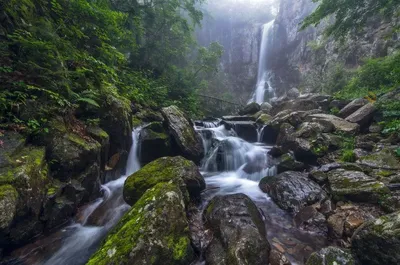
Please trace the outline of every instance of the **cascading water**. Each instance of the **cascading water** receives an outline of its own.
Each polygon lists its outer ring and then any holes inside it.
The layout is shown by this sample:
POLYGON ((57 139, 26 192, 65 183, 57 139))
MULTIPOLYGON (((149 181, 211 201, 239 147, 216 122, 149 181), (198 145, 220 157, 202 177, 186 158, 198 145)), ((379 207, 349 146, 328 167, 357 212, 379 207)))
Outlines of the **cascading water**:
POLYGON ((252 97, 248 102, 256 102, 260 104, 264 102, 266 86, 271 98, 276 97, 274 88, 273 88, 271 80, 272 78, 272 73, 268 70, 267 63, 268 58, 270 49, 273 39, 272 40, 273 32, 273 28, 275 20, 263 25, 263 29, 262 38, 259 55, 259 60, 257 80, 255 91, 252 97))
POLYGON ((124 213, 129 210, 130 206, 125 203, 122 195, 124 183, 127 177, 140 169, 140 165, 138 157, 138 142, 140 127, 132 132, 133 144, 130 151, 127 162, 126 173, 118 179, 110 182, 102 186, 103 196, 89 205, 81 212, 77 222, 50 236, 33 244, 33 246, 22 249, 21 252, 17 253, 18 257, 14 262, 8 264, 19 264, 52 265, 58 264, 67 265, 76 265, 85 264, 90 257, 96 250, 100 242, 117 223, 124 213), (61 245, 58 249, 54 249, 56 245, 61 245))

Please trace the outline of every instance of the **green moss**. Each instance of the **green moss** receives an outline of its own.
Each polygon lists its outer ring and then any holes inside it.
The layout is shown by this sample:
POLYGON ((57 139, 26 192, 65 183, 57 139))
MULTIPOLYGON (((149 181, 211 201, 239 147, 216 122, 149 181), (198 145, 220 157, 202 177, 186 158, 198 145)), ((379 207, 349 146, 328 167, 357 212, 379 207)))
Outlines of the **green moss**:
POLYGON ((344 162, 349 162, 351 163, 356 162, 357 158, 356 155, 353 150, 345 150, 342 152, 341 159, 344 162))
POLYGON ((18 197, 18 193, 13 186, 9 185, 3 185, 1 186, 0 187, 0 200, 6 197, 9 197, 14 198, 15 201, 18 197))
POLYGON ((138 117, 134 116, 132 118, 132 124, 134 128, 140 127, 143 123, 138 117))
POLYGON ((386 178, 391 176, 395 174, 395 172, 384 170, 382 170, 378 172, 377 175, 381 177, 386 178))

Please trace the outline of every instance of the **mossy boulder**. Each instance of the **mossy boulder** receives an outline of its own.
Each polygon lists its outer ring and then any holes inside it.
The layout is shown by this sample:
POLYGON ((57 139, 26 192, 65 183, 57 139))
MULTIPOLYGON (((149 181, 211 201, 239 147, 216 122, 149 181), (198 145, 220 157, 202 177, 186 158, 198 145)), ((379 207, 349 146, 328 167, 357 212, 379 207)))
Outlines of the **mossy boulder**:
POLYGON ((89 126, 87 129, 88 134, 101 145, 101 161, 100 163, 101 169, 104 169, 106 164, 108 160, 110 144, 110 138, 108 134, 104 130, 97 126, 89 126))
POLYGON ((107 237, 96 253, 92 257, 86 265, 112 265, 116 264, 123 265, 164 264, 184 265, 191 264, 194 258, 194 254, 189 237, 189 228, 185 211, 184 196, 177 185, 170 183, 160 183, 148 190, 143 195, 123 217, 107 237))
POLYGON ((305 265, 356 265, 355 260, 349 250, 342 249, 335 247, 328 247, 316 252, 314 252, 307 261, 305 265))
POLYGON ((293 112, 300 111, 308 111, 316 109, 320 109, 318 103, 312 100, 302 99, 298 99, 300 100, 296 100, 286 101, 279 104, 274 105, 270 112, 271 115, 275 115, 284 110, 288 110, 293 112))
POLYGON ((263 192, 267 193, 280 208, 295 213, 299 212, 299 210, 305 207, 324 200, 327 196, 323 189, 317 184, 308 178, 307 174, 293 171, 288 171, 273 177, 265 177, 260 181, 259 186, 263 192))
POLYGON ((320 123, 323 127, 327 128, 331 127, 336 132, 353 135, 359 132, 360 127, 357 123, 353 123, 345 120, 336 116, 328 114, 312 114, 314 115, 309 115, 306 119, 306 121, 311 122, 320 123))
POLYGON ((270 120, 271 122, 272 117, 270 115, 266 114, 262 114, 257 118, 256 123, 259 124, 264 125, 268 123, 270 120))
POLYGON ((383 183, 378 181, 362 172, 358 171, 349 171, 342 169, 335 169, 326 174, 328 174, 329 190, 333 197, 337 201, 349 201, 360 202, 377 203, 383 198, 388 195, 390 191, 383 183))
POLYGON ((4 185, 0 186, 0 230, 8 229, 10 226, 16 215, 18 198, 18 194, 14 187, 10 185, 4 185))
POLYGON ((10 131, 6 131, 2 133, 0 133, 0 142, 1 140, 2 144, 0 147, 0 168, 2 168, 10 165, 12 161, 11 162, 11 157, 12 155, 17 153, 18 152, 24 147, 25 143, 25 139, 21 134, 14 132, 10 131))
POLYGON ((125 180, 123 195, 126 202, 131 205, 135 204, 146 191, 161 182, 169 182, 171 181, 177 184, 181 188, 183 192, 188 191, 191 198, 197 200, 200 196, 201 191, 205 189, 205 182, 203 177, 200 173, 197 166, 191 161, 185 159, 185 158, 179 156, 177 157, 164 157, 156 160, 146 165, 140 170, 128 177, 126 181, 125 180))
POLYGON ((243 194, 233 194, 235 195, 217 196, 210 201, 203 214, 206 228, 211 230, 213 234, 213 238, 205 253, 206 264, 213 265, 256 265, 269 264, 269 256, 271 248, 266 238, 266 234, 265 225, 257 207, 250 198, 243 194))
POLYGON ((366 223, 358 229, 352 239, 352 249, 361 264, 375 265, 390 264, 400 264, 400 211, 392 214, 384 216, 372 221, 366 223))
POLYGON ((243 109, 239 111, 239 115, 251 115, 256 113, 260 111, 261 109, 260 105, 258 103, 254 102, 252 102, 244 107, 243 109))
POLYGON ((171 141, 170 137, 167 131, 163 126, 161 122, 153 122, 142 128, 139 139, 140 145, 140 156, 139 154, 141 164, 144 165, 150 163, 158 158, 168 156, 172 154, 171 141))
POLYGON ((175 106, 170 106, 162 109, 162 113, 170 133, 175 144, 176 153, 181 155, 188 159, 199 163, 202 158, 204 154, 204 150, 201 138, 199 134, 195 131, 193 126, 191 122, 179 108, 175 106))
POLYGON ((296 160, 292 154, 288 153, 283 155, 279 158, 279 161, 277 165, 276 165, 278 173, 278 174, 282 173, 286 171, 302 171, 306 168, 304 164, 304 163, 297 161, 296 160))
POLYGON ((387 148, 386 148, 380 151, 366 156, 360 157, 359 162, 361 164, 376 169, 396 170, 400 170, 400 161, 395 155, 393 151, 387 148))

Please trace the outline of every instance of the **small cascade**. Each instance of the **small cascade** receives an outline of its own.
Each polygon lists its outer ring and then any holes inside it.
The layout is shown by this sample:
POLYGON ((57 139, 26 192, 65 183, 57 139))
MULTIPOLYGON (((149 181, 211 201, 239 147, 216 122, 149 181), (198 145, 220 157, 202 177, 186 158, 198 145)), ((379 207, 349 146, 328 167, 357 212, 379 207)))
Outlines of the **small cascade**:
POLYGON ((256 102, 260 104, 264 102, 265 96, 265 92, 268 91, 268 97, 271 99, 276 97, 275 90, 272 85, 273 73, 268 70, 268 63, 267 65, 269 53, 273 39, 272 40, 273 33, 273 29, 275 20, 263 25, 263 30, 261 43, 259 55, 259 60, 257 82, 256 87, 252 97, 248 102, 256 102))
POLYGON ((260 143, 262 142, 263 137, 264 129, 266 126, 264 125, 257 128, 257 142, 260 143))

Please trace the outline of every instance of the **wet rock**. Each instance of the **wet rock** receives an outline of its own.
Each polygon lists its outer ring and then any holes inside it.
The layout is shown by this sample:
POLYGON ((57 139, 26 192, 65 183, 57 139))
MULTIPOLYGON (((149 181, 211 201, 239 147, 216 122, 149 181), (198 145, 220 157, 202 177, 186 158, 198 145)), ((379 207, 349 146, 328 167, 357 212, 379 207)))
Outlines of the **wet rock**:
MULTIPOLYGON (((349 122, 336 116, 327 114, 313 114, 315 115, 310 115, 306 118, 306 122, 307 121, 313 122, 321 124, 324 128, 331 128, 333 127, 334 131, 338 132, 351 134, 355 134, 359 131, 359 127, 358 124, 349 122)), ((327 129, 324 131, 326 132, 327 129)))
POLYGON ((239 115, 251 115, 257 113, 261 108, 259 104, 255 102, 253 102, 245 106, 239 113, 239 115))
POLYGON ((375 106, 371 103, 369 103, 362 107, 346 118, 346 121, 359 124, 361 129, 364 129, 369 127, 373 119, 374 114, 376 110, 375 106))
POLYGON ((49 200, 46 204, 44 212, 41 218, 45 223, 45 229, 50 230, 63 224, 69 221, 75 212, 76 208, 73 202, 69 201, 66 197, 62 196, 60 197, 50 196, 49 200))
POLYGON ((288 91, 287 92, 287 97, 290 99, 296 99, 300 96, 300 92, 297 88, 293 88, 288 91))
POLYGON ((291 101, 286 101, 272 107, 271 112, 270 110, 271 115, 275 115, 280 112, 284 110, 299 111, 307 111, 317 109, 319 108, 319 104, 314 101, 310 100, 295 100, 291 101))
POLYGON ((160 122, 153 122, 142 128, 140 132, 139 140, 140 146, 140 156, 139 154, 141 164, 144 165, 149 163, 161 157, 168 156, 172 154, 170 138, 167 132, 164 128, 160 122))
POLYGON ((128 177, 124 185, 124 192, 123 190, 124 199, 129 205, 134 205, 146 191, 154 186, 158 183, 163 182, 168 182, 172 181, 178 185, 182 190, 182 191, 185 196, 187 190, 192 199, 199 199, 201 191, 205 189, 205 182, 197 167, 193 162, 178 156, 179 157, 166 157, 158 159, 146 165, 142 169, 128 177))
POLYGON ((266 114, 262 114, 256 121, 257 124, 261 124, 264 125, 268 123, 270 120, 271 122, 272 117, 270 115, 266 114))
POLYGON ((178 153, 185 157, 198 163, 202 158, 204 154, 204 151, 201 138, 195 131, 189 120, 186 118, 184 113, 175 106, 170 106, 162 109, 162 113, 165 119, 172 137, 175 141, 179 150, 178 153))
POLYGON ((328 230, 326 218, 322 213, 318 212, 317 207, 317 205, 311 205, 313 206, 308 206, 301 209, 295 216, 294 220, 296 227, 297 227, 303 230, 312 232, 313 233, 318 233, 318 234, 326 236, 328 232, 328 230))
POLYGON ((306 167, 305 167, 304 163, 300 162, 295 160, 294 156, 290 154, 285 154, 280 157, 280 160, 276 166, 277 168, 278 174, 282 173, 286 171, 301 171, 305 170, 306 167))
POLYGON ((275 147, 272 147, 270 151, 269 150, 268 154, 275 158, 280 157, 282 154, 283 156, 283 150, 279 147, 277 146, 273 146, 275 147))
POLYGON ((25 143, 25 139, 21 134, 14 132, 10 131, 6 131, 2 133, 2 136, 0 136, 0 140, 2 141, 0 156, 0 168, 3 168, 12 164, 11 157, 13 155, 17 153, 24 147, 25 143))
POLYGON ((317 137, 318 135, 319 134, 325 132, 332 132, 333 130, 333 126, 324 126, 319 123, 311 122, 305 122, 303 123, 302 123, 296 132, 296 137, 305 138, 317 137))
POLYGON ((88 134, 95 140, 100 143, 101 147, 101 160, 100 165, 101 169, 104 169, 109 155, 109 149, 110 145, 109 136, 104 130, 99 127, 95 126, 89 126, 87 129, 88 134))
POLYGON ((146 191, 140 199, 135 204, 128 213, 126 213, 107 237, 96 253, 89 260, 88 265, 102 265, 123 264, 127 265, 158 264, 169 264, 186 265, 191 263, 194 258, 194 252, 191 246, 189 235, 189 227, 185 211, 184 196, 176 185, 169 183, 158 183, 157 185, 146 191))
POLYGON ((16 215, 17 210, 18 194, 14 187, 10 185, 3 185, 1 186, 0 187, 0 230, 3 231, 9 228, 11 225, 16 215))
POLYGON ((340 111, 338 115, 339 117, 346 118, 365 105, 368 104, 368 100, 367 100, 363 98, 359 98, 361 99, 356 99, 351 102, 343 108, 340 111))
POLYGON ((206 264, 215 265, 263 265, 269 263, 269 257, 271 248, 266 238, 265 225, 257 208, 250 198, 243 194, 234 194, 236 195, 218 196, 214 197, 210 202, 204 212, 205 226, 213 232, 213 238, 205 253, 206 264))
POLYGON ((256 119, 252 116, 223 116, 222 119, 226 121, 255 121, 256 119))
POLYGON ((270 103, 266 102, 265 102, 261 104, 260 109, 266 113, 270 113, 268 112, 272 109, 272 105, 270 103))
POLYGON ((395 156, 393 151, 388 148, 385 148, 375 153, 360 157, 359 162, 362 166, 363 165, 376 169, 396 170, 400 170, 400 162, 395 156))
POLYGON ((222 122, 227 130, 231 130, 232 129, 236 132, 237 136, 249 142, 256 142, 258 137, 257 128, 255 122, 231 121, 230 122, 226 121, 222 121, 222 122))
POLYGON ((329 247, 323 249, 318 252, 314 252, 310 257, 306 263, 306 265, 354 265, 356 264, 354 259, 350 252, 348 250, 342 249, 335 247, 329 247))
POLYGON ((269 258, 269 265, 291 265, 291 263, 284 254, 274 249, 272 250, 271 250, 269 258))
POLYGON ((280 174, 274 177, 265 177, 260 181, 259 186, 263 192, 267 193, 275 202, 280 208, 296 213, 304 207, 321 201, 326 198, 326 194, 319 185, 314 182, 307 177, 307 174, 298 172, 289 171, 280 174))
POLYGON ((400 264, 400 211, 392 214, 384 216, 372 221, 367 222, 357 230, 352 239, 352 250, 360 261, 361 264, 379 265, 386 264, 400 264))
POLYGON ((345 201, 347 200, 356 202, 360 202, 377 203, 384 195, 389 193, 388 189, 383 183, 378 181, 362 172, 356 171, 347 171, 343 169, 336 169, 328 173, 328 179, 330 192, 336 201, 345 201))

